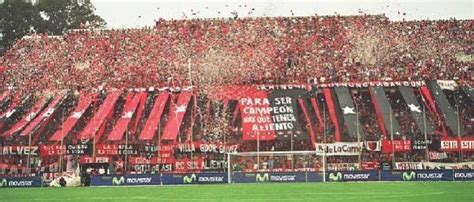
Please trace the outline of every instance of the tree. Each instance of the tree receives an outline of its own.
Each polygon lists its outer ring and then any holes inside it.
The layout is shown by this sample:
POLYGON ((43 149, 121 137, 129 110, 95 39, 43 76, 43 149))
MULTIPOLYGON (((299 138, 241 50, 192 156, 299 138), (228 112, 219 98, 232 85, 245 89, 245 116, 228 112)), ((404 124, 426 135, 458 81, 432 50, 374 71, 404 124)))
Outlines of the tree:
POLYGON ((38 10, 40 14, 43 18, 43 20, 38 28, 42 31, 46 32, 50 34, 61 34, 70 29, 78 29, 87 25, 88 28, 98 28, 105 27, 106 23, 102 18, 94 13, 95 8, 90 1, 84 1, 78 4, 78 1, 64 0, 40 0, 37 6, 38 10))
POLYGON ((1 45, 6 48, 13 44, 18 39, 32 32, 39 33, 46 33, 50 35, 59 35, 70 29, 89 28, 102 28, 106 26, 106 22, 99 16, 94 13, 95 8, 89 0, 77 1, 79 0, 38 0, 36 4, 26 3, 28 1, 16 0, 5 0, 0 6, 0 31, 3 36, 1 40, 1 45))
POLYGON ((41 18, 35 7, 30 3, 25 3, 24 1, 14 0, 6 0, 0 6, 0 30, 2 34, 2 38, 1 45, 5 48, 9 47, 15 40, 29 33, 34 30, 35 25, 41 21, 41 18))

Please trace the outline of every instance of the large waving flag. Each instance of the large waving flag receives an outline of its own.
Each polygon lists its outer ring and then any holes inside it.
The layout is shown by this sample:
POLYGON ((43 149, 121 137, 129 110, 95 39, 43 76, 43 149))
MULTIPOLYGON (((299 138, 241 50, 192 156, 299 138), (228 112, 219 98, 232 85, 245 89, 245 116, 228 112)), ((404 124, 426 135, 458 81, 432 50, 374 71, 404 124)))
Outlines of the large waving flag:
POLYGON ((349 135, 349 137, 364 137, 364 134, 360 127, 357 127, 358 120, 357 119, 357 111, 353 101, 348 87, 334 87, 334 90, 337 96, 338 102, 342 111, 342 115, 344 118, 344 122, 347 127, 349 135))
POLYGON ((45 125, 49 122, 51 116, 53 116, 56 111, 57 111, 58 107, 61 103, 67 96, 64 96, 64 94, 60 94, 55 97, 41 113, 41 114, 34 119, 22 132, 21 130, 20 136, 25 136, 32 135, 37 132, 39 128, 43 127, 45 125))
POLYGON ((380 125, 380 128, 384 128, 387 134, 395 136, 399 136, 403 135, 402 133, 397 119, 396 119, 392 109, 384 91, 384 88, 379 86, 375 86, 377 87, 370 87, 369 89, 375 109, 379 123, 383 123, 383 125, 380 125))
POLYGON ((332 93, 330 88, 325 88, 324 87, 323 92, 327 106, 328 106, 329 117, 331 121, 334 126, 334 139, 336 142, 340 142, 341 141, 341 137, 340 133, 341 133, 340 126, 336 110, 332 93))
POLYGON ((430 90, 435 100, 435 103, 440 110, 441 114, 449 128, 454 136, 462 136, 467 135, 464 130, 464 129, 460 123, 458 126, 457 117, 458 115, 454 108, 452 107, 443 91, 439 85, 436 81, 429 81, 428 84, 430 90))
POLYGON ((158 127, 158 123, 159 123, 165 107, 169 99, 170 95, 169 93, 163 92, 157 96, 157 97, 154 104, 149 116, 140 134, 139 140, 151 140, 153 139, 155 134, 158 127))
POLYGON ((49 140, 52 141, 60 141, 69 134, 70 131, 76 126, 77 122, 81 119, 84 112, 89 109, 93 100, 94 100, 97 95, 98 94, 93 94, 81 93, 79 97, 78 103, 74 110, 73 111, 69 116, 62 124, 56 132, 51 136, 49 140))
POLYGON ((141 98, 140 94, 136 94, 132 92, 128 92, 133 96, 128 97, 128 95, 125 101, 124 107, 122 111, 122 115, 121 116, 108 136, 108 140, 114 141, 121 140, 124 134, 128 128, 131 121, 134 115, 141 98))
POLYGON ((85 127, 79 137, 80 140, 88 140, 92 137, 94 137, 95 141, 100 138, 100 135, 103 130, 103 126, 106 120, 113 112, 114 106, 121 94, 121 92, 119 91, 115 91, 108 93, 108 94, 104 101, 101 105, 98 110, 92 118, 85 127))
POLYGON ((189 102, 192 97, 192 92, 185 91, 180 93, 177 99, 176 103, 172 103, 170 109, 168 116, 168 119, 163 129, 163 134, 161 138, 163 140, 176 140, 177 137, 179 132, 179 129, 182 123, 183 119, 188 107, 189 102))
POLYGON ((411 114, 413 116, 417 126, 421 132, 424 132, 424 129, 426 129, 427 134, 432 134, 435 129, 433 125, 426 117, 429 117, 425 109, 424 111, 421 105, 416 98, 411 87, 401 86, 400 85, 399 89, 404 99, 406 104, 407 104, 411 114))
POLYGON ((36 118, 36 117, 41 111, 48 103, 50 101, 51 97, 47 96, 39 99, 26 115, 24 115, 22 119, 17 122, 7 131, 3 134, 3 135, 7 137, 19 132, 25 128, 30 122, 31 121, 36 118))

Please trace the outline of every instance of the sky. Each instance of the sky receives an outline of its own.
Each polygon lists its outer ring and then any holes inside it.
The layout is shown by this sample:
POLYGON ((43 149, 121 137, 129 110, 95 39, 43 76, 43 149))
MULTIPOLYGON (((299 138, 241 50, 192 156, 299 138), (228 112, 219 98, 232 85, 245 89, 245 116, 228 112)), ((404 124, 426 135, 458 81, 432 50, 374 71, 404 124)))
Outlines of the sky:
POLYGON ((237 14, 240 17, 285 16, 333 15, 336 13, 343 15, 380 14, 384 14, 392 20, 447 19, 451 18, 462 19, 474 19, 474 6, 472 0, 310 0, 298 0, 294 1, 288 0, 276 0, 272 1, 268 0, 241 1, 233 0, 224 1, 220 0, 177 0, 173 1, 169 0, 91 0, 97 9, 96 13, 106 20, 108 24, 107 28, 130 28, 148 26, 154 26, 154 20, 161 18, 168 19, 213 18, 232 17, 237 14))

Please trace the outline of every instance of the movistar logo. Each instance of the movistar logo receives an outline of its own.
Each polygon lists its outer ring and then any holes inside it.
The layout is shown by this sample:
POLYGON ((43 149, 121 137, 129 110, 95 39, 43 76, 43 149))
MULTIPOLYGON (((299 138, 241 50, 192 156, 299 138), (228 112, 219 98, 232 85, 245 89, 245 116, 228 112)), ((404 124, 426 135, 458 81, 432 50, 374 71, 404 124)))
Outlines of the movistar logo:
POLYGON ((125 182, 125 178, 122 176, 118 178, 117 177, 113 177, 112 180, 112 185, 120 185, 124 183, 125 182))
POLYGON ((183 183, 191 183, 196 182, 196 175, 194 174, 193 173, 190 177, 186 175, 183 177, 183 183))
POLYGON ((268 173, 264 173, 263 175, 259 173, 260 174, 256 174, 256 182, 264 182, 269 180, 269 175, 268 173))
POLYGON ((410 171, 412 172, 403 172, 402 176, 404 181, 410 181, 414 179, 416 174, 414 171, 410 171))
POLYGON ((342 173, 340 172, 336 172, 338 173, 330 173, 329 175, 329 179, 332 181, 340 181, 342 178, 342 173))
POLYGON ((7 187, 8 184, 6 179, 3 179, 0 183, 0 187, 7 187))

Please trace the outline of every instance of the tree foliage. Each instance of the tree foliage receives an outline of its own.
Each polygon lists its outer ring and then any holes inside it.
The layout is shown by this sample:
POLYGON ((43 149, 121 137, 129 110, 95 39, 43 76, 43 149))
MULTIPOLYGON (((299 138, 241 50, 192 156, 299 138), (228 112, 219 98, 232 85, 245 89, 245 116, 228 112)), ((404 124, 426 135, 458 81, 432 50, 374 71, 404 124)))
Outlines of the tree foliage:
POLYGON ((19 38, 32 33, 46 33, 49 35, 59 35, 70 29, 89 28, 103 28, 106 24, 102 18, 94 13, 95 8, 89 0, 80 1, 74 0, 38 0, 36 4, 28 3, 22 0, 5 0, 0 6, 0 32, 2 33, 2 37, 0 46, 7 48, 15 42, 19 38))

